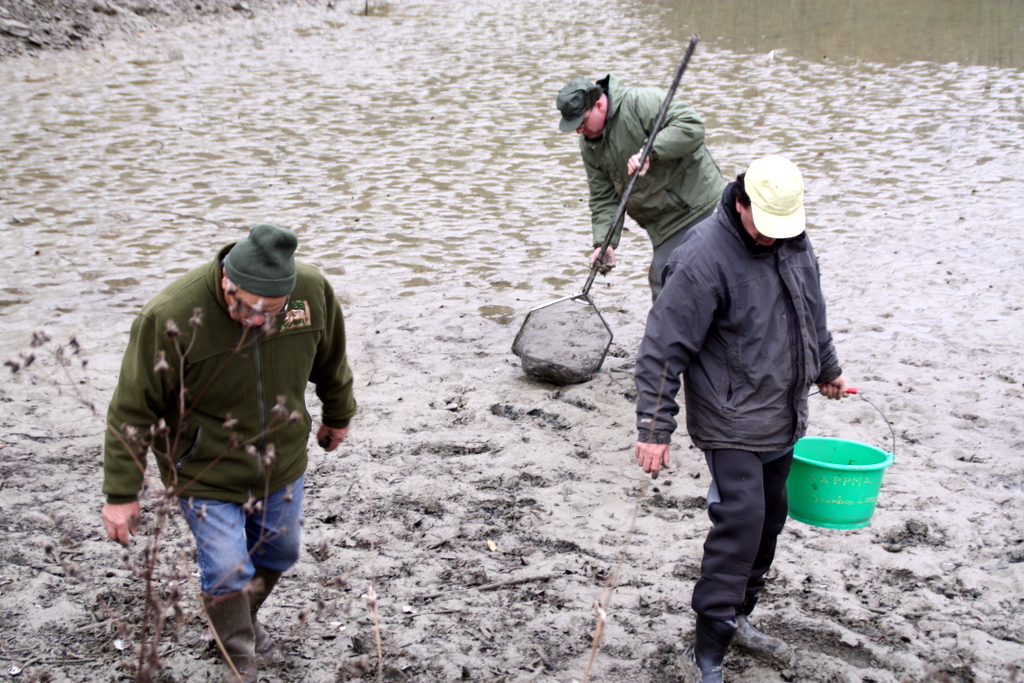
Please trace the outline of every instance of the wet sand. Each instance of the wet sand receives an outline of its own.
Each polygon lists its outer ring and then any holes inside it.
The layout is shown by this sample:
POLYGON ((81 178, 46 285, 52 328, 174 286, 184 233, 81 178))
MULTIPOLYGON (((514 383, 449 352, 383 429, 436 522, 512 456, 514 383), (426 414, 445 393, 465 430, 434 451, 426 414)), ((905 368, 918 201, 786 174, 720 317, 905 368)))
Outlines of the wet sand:
MULTIPOLYGON (((689 599, 709 522, 703 505, 709 480, 702 457, 678 434, 671 473, 652 483, 634 465, 632 357, 643 333, 649 241, 630 224, 615 269, 590 291, 616 336, 603 370, 588 383, 560 388, 525 377, 509 347, 529 308, 578 291, 585 281, 589 225, 584 177, 574 138, 557 133, 553 96, 570 76, 616 73, 633 85, 667 82, 685 46, 670 28, 613 2, 588 16, 550 4, 424 2, 368 18, 317 6, 184 28, 59 59, 10 60, 0 64, 1 259, 0 357, 16 360, 40 329, 60 343, 75 335, 89 364, 63 370, 46 357, 0 383, 0 631, 0 669, 56 681, 121 680, 118 668, 142 620, 142 587, 98 523, 102 422, 76 396, 106 408, 134 312, 176 275, 203 262, 253 224, 271 219, 300 233, 300 258, 321 266, 343 297, 360 408, 350 440, 334 455, 311 446, 304 555, 267 604, 265 622, 280 635, 286 658, 263 667, 265 681, 335 681, 348 658, 375 652, 373 620, 362 597, 375 585, 388 680, 577 681, 583 677, 595 628, 594 607, 612 575, 615 586, 592 681, 678 682, 683 639, 693 627, 689 599), (593 43, 575 38, 587 24, 593 43)), ((729 177, 766 152, 783 152, 805 170, 811 238, 820 258, 833 331, 846 374, 894 423, 897 450, 869 528, 844 532, 788 522, 757 622, 792 643, 793 657, 773 662, 734 650, 726 658, 727 681, 1009 681, 1024 664, 1024 460, 1024 370, 1019 282, 1024 253, 1015 214, 1024 189, 1024 75, 1012 69, 919 62, 883 66, 732 52, 710 40, 701 44, 680 91, 706 117, 711 148, 729 177)), ((203 640, 192 576, 184 587, 186 617, 164 644, 165 680, 220 680, 217 660, 203 640)), ((889 430, 867 402, 812 399, 811 432, 891 448, 889 430)), ((181 565, 190 540, 177 519, 172 524, 164 577, 181 565)), ((144 530, 130 554, 138 562, 153 522, 151 495, 144 530)))

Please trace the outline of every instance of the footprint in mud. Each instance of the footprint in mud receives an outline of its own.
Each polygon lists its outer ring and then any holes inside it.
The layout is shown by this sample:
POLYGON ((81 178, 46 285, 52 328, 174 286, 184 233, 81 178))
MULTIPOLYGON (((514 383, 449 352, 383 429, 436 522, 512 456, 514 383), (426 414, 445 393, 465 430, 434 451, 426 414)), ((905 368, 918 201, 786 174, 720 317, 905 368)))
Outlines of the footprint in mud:
POLYGON ((681 643, 662 643, 658 644, 657 649, 644 657, 641 662, 641 668, 648 674, 650 683, 677 683, 684 681, 699 680, 699 672, 686 655, 685 646, 681 643))
POLYGON ((468 455, 477 455, 486 453, 499 452, 501 448, 482 442, 477 443, 422 443, 411 447, 408 452, 412 455, 429 454, 444 457, 454 457, 468 455))
POLYGON ((1024 562, 1024 545, 1010 549, 1006 554, 1006 560, 1010 563, 1019 563, 1024 562))
POLYGON ((702 496, 690 496, 679 498, 665 495, 659 492, 657 492, 642 501, 642 505, 648 508, 663 509, 704 509, 706 506, 706 499, 702 496))
POLYGON ((946 542, 946 534, 942 531, 937 529, 933 530, 925 523, 918 520, 909 519, 900 527, 893 528, 886 532, 876 535, 876 542, 890 552, 899 552, 906 547, 929 546, 944 546, 946 542))
POLYGON ((490 409, 493 414, 500 417, 504 417, 513 421, 518 421, 526 417, 530 417, 535 418, 547 424, 556 430, 566 430, 570 428, 570 424, 561 416, 557 414, 548 412, 539 408, 529 410, 508 404, 493 404, 490 409))

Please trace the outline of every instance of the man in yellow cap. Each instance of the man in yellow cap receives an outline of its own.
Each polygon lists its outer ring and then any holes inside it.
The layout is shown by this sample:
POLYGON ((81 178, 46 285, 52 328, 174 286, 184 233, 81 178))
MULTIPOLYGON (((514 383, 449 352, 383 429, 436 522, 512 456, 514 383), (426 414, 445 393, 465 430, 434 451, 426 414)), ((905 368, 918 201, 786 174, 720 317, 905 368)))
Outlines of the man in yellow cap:
POLYGON ((706 538, 700 576, 693 591, 692 605, 697 615, 692 654, 705 683, 722 683, 722 658, 733 639, 748 648, 775 653, 785 648, 785 644, 758 631, 748 620, 763 588, 787 514, 786 484, 795 444, 807 431, 809 389, 815 384, 829 398, 845 397, 848 389, 827 327, 825 300, 821 290, 818 263, 805 229, 803 178, 795 165, 779 155, 756 160, 725 189, 716 214, 693 228, 667 261, 664 289, 650 311, 636 363, 638 464, 655 478, 668 461, 679 406, 676 400, 681 377, 685 392, 686 428, 694 445, 703 450, 713 479, 706 501, 713 526, 706 538))
POLYGON ((109 537, 126 545, 138 526, 148 451, 153 451, 163 482, 162 495, 175 497, 195 538, 203 601, 210 624, 225 655, 224 683, 256 683, 256 654, 270 655, 276 646, 256 614, 283 573, 297 561, 301 545, 302 502, 311 420, 304 403, 307 384, 314 384, 323 407, 317 437, 321 446, 331 452, 346 438, 356 406, 346 353, 343 314, 330 284, 315 267, 295 262, 296 234, 272 224, 255 225, 244 239, 222 248, 213 260, 183 275, 143 307, 132 326, 117 385, 108 410, 105 447, 102 519, 109 537))
MULTIPOLYGON (((559 92, 555 103, 562 115, 559 126, 563 132, 577 131, 589 188, 594 251, 590 259, 592 264, 597 258, 631 174, 637 169, 640 154, 662 105, 666 92, 655 88, 629 88, 616 75, 610 74, 594 83, 583 77, 572 78, 559 92)), ((662 272, 669 255, 683 238, 687 229, 710 215, 718 202, 725 184, 719 167, 705 144, 705 126, 693 107, 679 99, 673 99, 644 167, 627 203, 627 212, 649 235, 654 250, 648 276, 652 297, 656 299, 662 287, 662 272)), ((604 260, 605 265, 614 266, 622 228, 622 222, 614 227, 615 232, 604 260)))

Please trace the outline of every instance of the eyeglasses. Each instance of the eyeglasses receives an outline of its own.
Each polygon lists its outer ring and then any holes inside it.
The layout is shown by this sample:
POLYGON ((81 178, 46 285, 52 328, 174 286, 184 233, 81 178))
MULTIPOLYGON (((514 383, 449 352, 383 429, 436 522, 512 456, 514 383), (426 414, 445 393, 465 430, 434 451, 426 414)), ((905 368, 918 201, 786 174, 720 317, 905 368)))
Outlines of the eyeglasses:
POLYGON ((592 108, 588 109, 580 123, 575 130, 579 133, 581 130, 587 123, 593 110, 592 108))
POLYGON ((251 307, 244 303, 235 295, 234 300, 230 307, 230 311, 245 319, 258 315, 262 315, 267 318, 283 315, 287 312, 290 301, 290 297, 286 298, 280 310, 272 311, 255 308, 251 307))

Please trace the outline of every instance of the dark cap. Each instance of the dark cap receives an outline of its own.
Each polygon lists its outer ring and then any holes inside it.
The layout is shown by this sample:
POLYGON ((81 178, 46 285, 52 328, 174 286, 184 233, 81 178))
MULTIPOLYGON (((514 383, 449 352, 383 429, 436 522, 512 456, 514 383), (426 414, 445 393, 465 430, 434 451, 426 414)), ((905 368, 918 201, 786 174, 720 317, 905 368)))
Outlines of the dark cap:
POLYGON ((261 297, 274 298, 288 296, 294 288, 296 281, 296 269, 293 255, 297 247, 297 237, 292 231, 271 224, 260 224, 250 230, 249 236, 236 243, 224 258, 224 267, 227 277, 242 290, 261 297))
POLYGON ((556 106, 563 115, 558 127, 563 132, 571 132, 576 130, 582 122, 586 114, 600 98, 603 93, 602 88, 584 77, 578 77, 569 81, 560 91, 556 99, 556 106))

